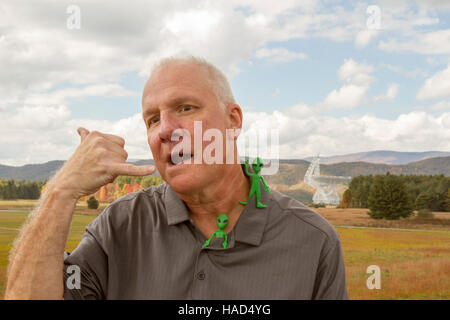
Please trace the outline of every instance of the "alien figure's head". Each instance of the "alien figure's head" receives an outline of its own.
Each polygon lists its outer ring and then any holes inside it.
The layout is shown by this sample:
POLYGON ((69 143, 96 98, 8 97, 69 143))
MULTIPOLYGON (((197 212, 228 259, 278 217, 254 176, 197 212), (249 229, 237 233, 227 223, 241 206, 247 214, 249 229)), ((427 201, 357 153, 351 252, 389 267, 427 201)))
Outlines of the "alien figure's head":
POLYGON ((261 169, 264 165, 259 157, 257 157, 254 161, 252 165, 254 173, 259 174, 259 173, 261 170, 261 169), (256 160, 256 164, 255 162, 256 160))
POLYGON ((217 217, 217 225, 220 230, 223 230, 228 224, 229 220, 227 215, 226 214, 222 214, 217 217))

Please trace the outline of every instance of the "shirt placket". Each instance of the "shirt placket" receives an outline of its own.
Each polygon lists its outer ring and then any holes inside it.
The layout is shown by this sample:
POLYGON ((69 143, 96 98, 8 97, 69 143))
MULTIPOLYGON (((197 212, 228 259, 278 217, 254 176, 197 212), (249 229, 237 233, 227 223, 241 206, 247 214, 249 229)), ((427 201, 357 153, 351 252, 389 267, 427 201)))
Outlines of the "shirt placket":
POLYGON ((215 271, 213 269, 214 267, 210 260, 212 257, 208 255, 208 251, 224 250, 228 250, 234 247, 234 236, 232 231, 228 236, 228 244, 226 249, 222 248, 223 238, 214 238, 208 247, 203 248, 202 245, 206 239, 202 233, 191 223, 191 229, 194 233, 196 238, 197 238, 199 247, 197 252, 197 256, 193 272, 192 279, 193 283, 191 291, 191 298, 200 300, 209 299, 211 298, 211 293, 209 289, 213 285, 211 282, 211 273, 215 271))

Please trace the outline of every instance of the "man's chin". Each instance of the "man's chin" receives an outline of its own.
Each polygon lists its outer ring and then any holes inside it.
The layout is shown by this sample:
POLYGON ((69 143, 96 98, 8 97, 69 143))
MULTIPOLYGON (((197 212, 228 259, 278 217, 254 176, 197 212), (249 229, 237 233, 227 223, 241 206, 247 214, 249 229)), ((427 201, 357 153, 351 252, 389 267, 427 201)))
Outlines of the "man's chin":
POLYGON ((198 177, 196 179, 195 175, 188 173, 182 173, 167 177, 166 176, 166 181, 176 193, 189 193, 195 190, 199 182, 198 177))

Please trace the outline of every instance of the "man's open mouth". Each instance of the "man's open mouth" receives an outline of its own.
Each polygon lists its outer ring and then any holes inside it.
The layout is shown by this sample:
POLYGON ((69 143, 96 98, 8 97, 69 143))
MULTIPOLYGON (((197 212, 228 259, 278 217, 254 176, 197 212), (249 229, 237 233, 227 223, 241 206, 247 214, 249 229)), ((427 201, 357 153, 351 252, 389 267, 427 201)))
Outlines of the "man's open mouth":
POLYGON ((186 162, 192 158, 192 154, 190 153, 186 153, 180 152, 179 154, 173 153, 169 156, 169 164, 176 166, 186 162))

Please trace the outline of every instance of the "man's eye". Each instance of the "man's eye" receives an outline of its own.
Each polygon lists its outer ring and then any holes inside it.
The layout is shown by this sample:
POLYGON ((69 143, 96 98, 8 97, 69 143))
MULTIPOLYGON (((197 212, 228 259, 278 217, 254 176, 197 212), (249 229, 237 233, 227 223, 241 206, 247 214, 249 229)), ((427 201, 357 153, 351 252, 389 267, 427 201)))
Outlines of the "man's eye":
POLYGON ((155 116, 151 118, 151 120, 150 118, 148 122, 149 126, 150 126, 158 122, 160 118, 159 116, 155 116))
POLYGON ((180 106, 179 110, 183 112, 192 110, 193 108, 193 106, 187 105, 184 105, 180 106))

